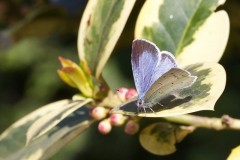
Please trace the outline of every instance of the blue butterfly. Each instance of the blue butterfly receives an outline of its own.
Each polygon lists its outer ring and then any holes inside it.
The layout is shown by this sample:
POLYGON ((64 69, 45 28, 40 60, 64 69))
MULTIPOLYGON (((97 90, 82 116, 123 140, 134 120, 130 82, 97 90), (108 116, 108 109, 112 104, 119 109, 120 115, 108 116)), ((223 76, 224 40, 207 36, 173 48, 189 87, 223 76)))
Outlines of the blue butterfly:
POLYGON ((138 95, 137 99, 132 99, 135 100, 138 108, 138 112, 144 110, 146 113, 146 109, 150 109, 154 112, 152 108, 153 106, 157 105, 164 106, 159 102, 173 93, 183 89, 189 87, 196 81, 197 77, 192 75, 186 70, 177 67, 176 61, 173 55, 166 51, 160 51, 157 46, 153 43, 147 40, 141 39, 137 39, 133 41, 132 48, 131 62, 134 80, 138 95))

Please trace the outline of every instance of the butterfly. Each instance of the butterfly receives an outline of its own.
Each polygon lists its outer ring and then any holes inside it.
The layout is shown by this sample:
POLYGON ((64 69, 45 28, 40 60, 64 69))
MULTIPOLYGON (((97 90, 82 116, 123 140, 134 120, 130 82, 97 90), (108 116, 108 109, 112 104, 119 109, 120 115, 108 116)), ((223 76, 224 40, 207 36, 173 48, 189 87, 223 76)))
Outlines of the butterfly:
POLYGON ((132 66, 133 75, 136 89, 138 93, 138 96, 135 103, 136 103, 138 112, 145 111, 146 113, 146 109, 150 109, 154 112, 152 108, 156 105, 165 106, 160 103, 161 99, 162 100, 173 93, 174 93, 183 89, 189 87, 196 81, 197 77, 191 75, 191 73, 186 70, 179 68, 174 57, 170 52, 164 51, 160 51, 157 46, 153 43, 147 40, 143 39, 137 39, 133 41, 132 46, 131 62, 132 66))

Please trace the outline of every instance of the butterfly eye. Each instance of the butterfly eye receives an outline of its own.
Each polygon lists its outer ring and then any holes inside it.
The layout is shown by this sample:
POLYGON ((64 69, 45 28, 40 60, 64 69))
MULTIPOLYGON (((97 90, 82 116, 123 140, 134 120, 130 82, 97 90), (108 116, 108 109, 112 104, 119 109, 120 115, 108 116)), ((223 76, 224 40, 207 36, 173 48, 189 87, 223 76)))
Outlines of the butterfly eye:
POLYGON ((138 99, 137 102, 137 106, 142 106, 144 103, 145 102, 141 99, 138 99))

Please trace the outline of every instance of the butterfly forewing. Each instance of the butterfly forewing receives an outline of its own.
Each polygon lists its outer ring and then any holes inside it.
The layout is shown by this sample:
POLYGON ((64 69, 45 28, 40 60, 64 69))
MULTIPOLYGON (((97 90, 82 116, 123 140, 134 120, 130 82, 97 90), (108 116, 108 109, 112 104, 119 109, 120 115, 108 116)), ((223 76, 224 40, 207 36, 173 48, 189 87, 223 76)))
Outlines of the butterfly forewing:
POLYGON ((173 68, 171 69, 160 77, 150 88, 147 92, 144 98, 145 102, 145 103, 149 103, 156 104, 161 100, 172 93, 179 90, 189 87, 195 82, 197 77, 195 76, 191 76, 191 75, 188 71, 178 68, 173 68))
POLYGON ((170 55, 172 54, 167 52, 161 53, 159 49, 158 49, 156 45, 146 40, 140 39, 138 39, 133 41, 132 50, 132 55, 131 59, 133 74, 134 79, 136 88, 138 92, 139 98, 143 98, 146 93, 154 82, 161 76, 172 68, 177 66, 176 65, 175 59, 170 55))

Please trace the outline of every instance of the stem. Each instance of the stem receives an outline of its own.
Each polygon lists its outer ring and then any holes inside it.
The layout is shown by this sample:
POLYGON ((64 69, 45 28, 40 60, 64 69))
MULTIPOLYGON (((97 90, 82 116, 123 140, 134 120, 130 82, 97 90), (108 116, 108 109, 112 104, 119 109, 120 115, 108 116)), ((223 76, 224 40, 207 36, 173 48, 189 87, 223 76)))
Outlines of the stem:
POLYGON ((212 129, 219 130, 229 129, 234 130, 240 130, 240 121, 239 119, 235 119, 227 115, 224 115, 220 118, 211 118, 198 116, 192 115, 188 115, 188 114, 186 115, 175 116, 169 117, 163 117, 163 119, 167 120, 167 121, 181 124, 194 126, 197 127, 212 129))

